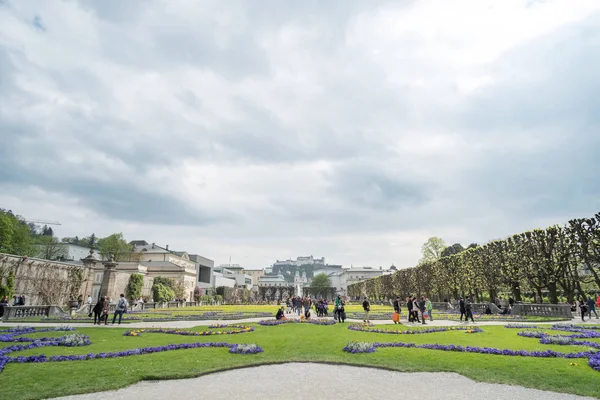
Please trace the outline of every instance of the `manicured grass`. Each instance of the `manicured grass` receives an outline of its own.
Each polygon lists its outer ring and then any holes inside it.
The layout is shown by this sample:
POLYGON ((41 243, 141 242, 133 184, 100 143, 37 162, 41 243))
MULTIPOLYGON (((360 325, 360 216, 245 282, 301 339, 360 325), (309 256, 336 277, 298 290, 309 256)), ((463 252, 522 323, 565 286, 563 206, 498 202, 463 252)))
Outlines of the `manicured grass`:
MULTIPOLYGON (((521 329, 507 329, 501 326, 483 326, 484 332, 473 334, 455 331, 418 335, 395 335, 352 331, 347 329, 348 324, 338 324, 331 326, 317 326, 309 324, 290 324, 268 327, 250 324, 256 327, 256 331, 242 334, 199 337, 146 333, 139 337, 124 337, 125 328, 78 328, 78 332, 89 335, 93 345, 82 347, 49 347, 13 353, 11 356, 44 354, 48 356, 95 353, 180 343, 205 342, 255 343, 264 348, 264 353, 253 355, 235 355, 222 348, 209 348, 182 350, 115 359, 101 359, 35 364, 8 364, 0 376, 2 394, 11 399, 35 399, 115 389, 146 379, 160 379, 192 377, 215 371, 245 366, 294 361, 342 363, 378 367, 404 371, 453 371, 479 381, 512 384, 553 391, 600 397, 600 373, 587 366, 587 359, 548 359, 447 352, 423 349, 381 348, 371 354, 348 354, 341 350, 349 341, 435 343, 532 350, 553 350, 566 352, 586 350, 581 346, 541 345, 538 340, 516 336, 521 329), (574 361, 580 365, 571 366, 574 361)), ((26 335, 27 337, 62 336, 65 332, 50 332, 26 335)), ((390 329, 420 329, 406 326, 384 325, 377 328, 390 329)), ((205 326, 193 330, 207 330, 205 326)), ((0 343, 1 348, 11 343, 0 343)))

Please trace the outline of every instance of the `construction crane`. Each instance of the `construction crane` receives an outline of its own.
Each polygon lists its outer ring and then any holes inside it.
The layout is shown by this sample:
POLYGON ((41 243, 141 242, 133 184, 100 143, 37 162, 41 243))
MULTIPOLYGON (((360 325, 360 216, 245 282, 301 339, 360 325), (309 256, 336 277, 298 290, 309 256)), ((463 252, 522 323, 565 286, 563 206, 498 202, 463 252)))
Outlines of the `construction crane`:
POLYGON ((61 225, 61 223, 57 221, 50 221, 35 219, 24 219, 25 222, 37 224, 54 225, 61 225))

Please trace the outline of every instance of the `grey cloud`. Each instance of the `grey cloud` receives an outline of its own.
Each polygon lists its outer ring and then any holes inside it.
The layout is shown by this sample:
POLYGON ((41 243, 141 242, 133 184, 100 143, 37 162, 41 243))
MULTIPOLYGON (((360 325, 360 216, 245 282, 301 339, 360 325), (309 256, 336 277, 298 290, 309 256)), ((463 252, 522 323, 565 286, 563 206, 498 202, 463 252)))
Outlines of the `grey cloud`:
POLYGON ((424 182, 418 182, 399 175, 379 165, 372 159, 370 162, 349 162, 335 169, 334 173, 329 177, 331 186, 329 195, 336 196, 342 201, 347 201, 357 206, 377 210, 381 212, 390 212, 397 211, 404 207, 410 207, 427 202, 430 195, 431 188, 424 182))

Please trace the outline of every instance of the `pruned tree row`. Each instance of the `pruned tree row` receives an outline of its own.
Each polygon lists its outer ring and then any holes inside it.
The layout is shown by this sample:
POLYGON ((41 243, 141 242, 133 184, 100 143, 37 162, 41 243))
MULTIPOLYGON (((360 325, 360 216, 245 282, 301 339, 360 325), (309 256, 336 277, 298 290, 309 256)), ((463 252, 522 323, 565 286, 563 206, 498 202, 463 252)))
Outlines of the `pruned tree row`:
POLYGON ((557 303, 561 300, 572 302, 576 296, 599 292, 600 284, 600 212, 591 218, 574 219, 563 225, 557 225, 516 234, 502 240, 495 240, 480 246, 473 246, 454 254, 437 258, 432 257, 422 260, 418 266, 399 270, 392 275, 386 275, 348 286, 348 294, 353 297, 364 295, 382 299, 413 294, 424 295, 438 301, 472 294, 479 301, 492 300, 501 294, 511 296, 516 301, 522 301, 525 294, 538 301, 557 303))

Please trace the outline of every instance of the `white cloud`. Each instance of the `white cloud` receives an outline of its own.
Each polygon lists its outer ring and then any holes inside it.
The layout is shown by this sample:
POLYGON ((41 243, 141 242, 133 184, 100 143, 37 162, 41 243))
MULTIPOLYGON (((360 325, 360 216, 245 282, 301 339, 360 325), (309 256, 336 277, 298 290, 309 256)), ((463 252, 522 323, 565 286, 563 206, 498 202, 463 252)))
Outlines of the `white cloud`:
POLYGON ((410 266, 419 258, 420 244, 433 234, 452 242, 481 242, 529 228, 595 212, 598 205, 588 188, 590 154, 598 149, 596 112, 585 103, 588 88, 599 78, 588 50, 598 38, 598 1, 426 0, 415 2, 345 2, 341 5, 306 2, 286 5, 276 2, 258 9, 249 2, 191 2, 166 0, 150 2, 104 2, 14 1, 0 7, 0 66, 6 73, 0 91, 0 139, 8 144, 0 149, 0 206, 30 217, 62 220, 58 235, 104 235, 121 230, 128 239, 145 239, 213 257, 218 263, 231 259, 252 267, 265 266, 275 260, 309 253, 335 263, 410 266), (581 96, 571 100, 568 81, 581 96), (45 29, 34 28, 36 15, 45 29), (566 151, 578 142, 579 151, 566 151))

